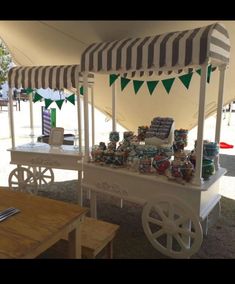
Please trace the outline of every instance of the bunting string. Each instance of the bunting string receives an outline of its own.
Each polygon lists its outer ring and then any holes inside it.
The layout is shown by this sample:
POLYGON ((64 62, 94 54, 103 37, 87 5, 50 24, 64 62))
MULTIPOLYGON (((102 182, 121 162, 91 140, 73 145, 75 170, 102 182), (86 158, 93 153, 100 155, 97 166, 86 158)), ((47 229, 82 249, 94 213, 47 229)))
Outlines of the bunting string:
MULTIPOLYGON (((152 95, 158 84, 161 80, 161 82, 167 94, 169 94, 175 81, 175 79, 179 79, 180 81, 186 89, 189 89, 190 84, 192 79, 192 77, 195 72, 199 75, 201 75, 201 69, 197 69, 194 73, 192 68, 187 74, 186 74, 168 79, 147 81, 145 80, 132 80, 123 75, 123 77, 118 74, 110 74, 109 79, 109 86, 111 86, 120 76, 121 89, 122 92, 131 81, 132 81, 133 85, 134 93, 137 94, 138 92, 144 84, 146 82, 150 95, 152 95)), ((210 83, 211 75, 211 73, 217 68, 212 68, 212 65, 209 65, 207 71, 207 83, 210 83)))

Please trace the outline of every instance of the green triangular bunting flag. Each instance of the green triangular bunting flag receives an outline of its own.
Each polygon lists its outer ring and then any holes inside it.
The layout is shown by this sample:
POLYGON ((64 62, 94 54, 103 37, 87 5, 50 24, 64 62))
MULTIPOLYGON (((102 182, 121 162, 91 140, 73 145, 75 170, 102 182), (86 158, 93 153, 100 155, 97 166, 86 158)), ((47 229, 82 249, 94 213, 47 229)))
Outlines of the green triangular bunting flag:
POLYGON ((26 91, 27 94, 29 94, 33 92, 34 90, 30 88, 27 88, 26 91))
POLYGON ((199 69, 197 70, 196 71, 200 76, 201 74, 201 69, 199 69))
POLYGON ((57 100, 55 101, 57 105, 59 108, 60 110, 63 104, 64 100, 57 100))
POLYGON ((125 90, 124 89, 130 81, 131 80, 123 77, 121 77, 121 91, 125 90))
POLYGON ((188 89, 193 75, 193 73, 189 73, 181 76, 179 76, 179 78, 185 87, 188 89))
POLYGON ((148 90, 149 90, 151 96, 156 87, 159 82, 160 81, 147 81, 148 90))
POLYGON ((73 94, 68 97, 67 98, 68 101, 74 105, 75 105, 75 95, 73 94))
POLYGON ((45 108, 47 109, 53 101, 50 99, 45 99, 45 108))
POLYGON ((144 82, 145 81, 133 80, 133 84, 135 93, 136 95, 137 93, 143 84, 144 82))
POLYGON ((176 78, 172 78, 168 79, 162 80, 162 84, 164 85, 166 92, 167 90, 168 95, 170 91, 172 86, 175 79, 176 78))
POLYGON ((110 86, 115 82, 119 75, 114 74, 110 74, 109 79, 109 86, 110 86))
POLYGON ((83 95, 84 94, 83 90, 83 86, 81 86, 80 89, 80 94, 83 95))
POLYGON ((34 103, 41 100, 42 98, 42 96, 37 93, 34 95, 33 103, 34 101, 34 103))
POLYGON ((210 65, 208 66, 207 75, 207 83, 210 83, 210 79, 212 70, 212 65, 210 65))

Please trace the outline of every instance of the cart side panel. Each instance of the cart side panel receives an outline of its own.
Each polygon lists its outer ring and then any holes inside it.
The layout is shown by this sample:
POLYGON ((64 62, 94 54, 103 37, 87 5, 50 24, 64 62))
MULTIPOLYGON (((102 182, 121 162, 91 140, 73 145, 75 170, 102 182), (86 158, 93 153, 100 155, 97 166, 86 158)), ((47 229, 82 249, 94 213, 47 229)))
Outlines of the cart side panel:
POLYGON ((60 169, 77 170, 82 170, 82 164, 78 164, 78 160, 82 160, 79 156, 71 155, 64 155, 54 154, 52 155, 48 153, 23 152, 17 151, 11 151, 11 164, 21 165, 32 166, 40 166, 44 167, 60 169))
POLYGON ((168 194, 177 197, 181 199, 185 202, 194 210, 195 214, 199 215, 200 209, 200 199, 201 191, 191 190, 188 185, 183 186, 176 183, 170 182, 164 182, 159 181, 166 178, 164 177, 159 177, 149 178, 144 175, 136 173, 127 172, 129 171, 124 172, 117 169, 111 169, 106 167, 90 165, 85 163, 84 166, 84 173, 83 188, 88 188, 95 191, 104 193, 128 200, 134 202, 142 204, 146 202, 150 199, 160 194, 168 194))

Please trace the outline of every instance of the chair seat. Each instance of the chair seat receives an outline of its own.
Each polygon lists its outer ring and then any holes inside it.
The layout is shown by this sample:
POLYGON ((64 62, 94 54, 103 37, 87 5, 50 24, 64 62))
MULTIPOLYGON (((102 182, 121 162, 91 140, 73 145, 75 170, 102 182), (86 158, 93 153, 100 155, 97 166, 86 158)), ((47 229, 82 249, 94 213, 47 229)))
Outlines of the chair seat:
MULTIPOLYGON (((103 221, 88 217, 85 217, 84 221, 81 225, 81 232, 82 254, 82 258, 86 258, 91 259, 95 258, 103 249, 106 249, 107 255, 108 258, 112 258, 112 242, 120 226, 118 225, 103 221)), ((65 237, 59 241, 45 252, 38 258, 67 258, 68 246, 68 242, 65 237)))

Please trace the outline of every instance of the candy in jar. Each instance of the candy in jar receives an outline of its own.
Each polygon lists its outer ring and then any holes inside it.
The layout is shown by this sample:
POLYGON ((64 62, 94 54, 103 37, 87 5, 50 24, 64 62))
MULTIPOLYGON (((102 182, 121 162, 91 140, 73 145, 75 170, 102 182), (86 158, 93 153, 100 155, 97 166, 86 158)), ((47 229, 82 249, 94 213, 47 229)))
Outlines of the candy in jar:
POLYGON ((151 158, 146 157, 142 157, 139 161, 139 172, 142 173, 152 173, 151 158))
POLYGON ((153 160, 152 166, 153 164, 153 166, 156 170, 158 174, 164 174, 166 170, 170 167, 170 163, 167 157, 166 159, 166 156, 160 155, 156 155, 153 160))
POLYGON ((118 142, 119 140, 119 132, 115 131, 111 131, 113 132, 110 132, 109 139, 111 142, 118 142))

